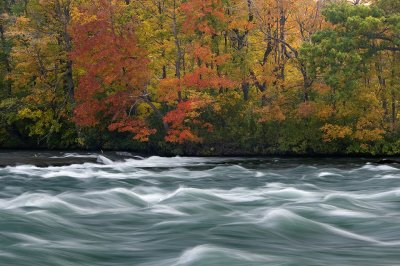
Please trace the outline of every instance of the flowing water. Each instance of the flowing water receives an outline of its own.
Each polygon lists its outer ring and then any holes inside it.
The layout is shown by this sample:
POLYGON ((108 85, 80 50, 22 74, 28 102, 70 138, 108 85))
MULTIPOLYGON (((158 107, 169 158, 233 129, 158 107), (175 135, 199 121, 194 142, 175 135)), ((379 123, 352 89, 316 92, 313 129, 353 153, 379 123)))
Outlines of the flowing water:
MULTIPOLYGON (((99 163, 43 168, 28 165, 0 168, 0 265, 9 266, 85 265, 98 266, 129 265, 152 266, 186 265, 209 266, 297 265, 400 265, 400 170, 394 166, 378 165, 359 159, 313 159, 185 158, 181 157, 171 158, 152 157, 141 160, 132 159, 116 162, 96 154, 87 157, 98 156, 99 163)), ((78 154, 64 154, 71 157, 78 154)))

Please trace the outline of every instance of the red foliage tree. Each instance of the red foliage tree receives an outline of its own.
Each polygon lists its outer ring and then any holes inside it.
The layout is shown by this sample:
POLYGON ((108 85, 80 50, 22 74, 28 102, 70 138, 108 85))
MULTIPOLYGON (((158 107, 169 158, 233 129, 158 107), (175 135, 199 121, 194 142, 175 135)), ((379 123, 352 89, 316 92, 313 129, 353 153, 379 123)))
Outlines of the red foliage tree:
POLYGON ((166 139, 167 141, 182 143, 186 141, 191 142, 201 142, 198 132, 205 129, 211 131, 213 126, 200 118, 204 108, 212 104, 207 92, 214 91, 224 90, 228 88, 234 88, 236 84, 222 73, 221 69, 227 62, 230 58, 230 56, 219 51, 218 42, 226 25, 226 19, 223 4, 221 0, 188 0, 180 6, 180 10, 185 18, 183 23, 182 30, 185 34, 191 38, 191 44, 187 46, 188 55, 192 58, 195 63, 192 69, 185 74, 181 79, 169 79, 162 82, 161 89, 165 97, 172 98, 174 94, 172 93, 173 87, 177 88, 183 97, 180 100, 175 110, 170 111, 164 118, 164 122, 168 123, 170 126, 166 139))
POLYGON ((138 47, 133 18, 123 16, 124 8, 119 4, 106 0, 98 0, 82 6, 76 14, 70 30, 73 38, 74 48, 71 57, 81 74, 76 92, 75 122, 81 127, 106 126, 110 130, 117 130, 121 132, 130 132, 134 134, 136 140, 147 141, 150 134, 154 134, 155 130, 148 127, 144 115, 135 115, 135 111, 139 101, 149 101, 146 91, 146 87, 149 79, 148 61, 145 50, 138 47), (126 22, 120 19, 125 18, 126 22))

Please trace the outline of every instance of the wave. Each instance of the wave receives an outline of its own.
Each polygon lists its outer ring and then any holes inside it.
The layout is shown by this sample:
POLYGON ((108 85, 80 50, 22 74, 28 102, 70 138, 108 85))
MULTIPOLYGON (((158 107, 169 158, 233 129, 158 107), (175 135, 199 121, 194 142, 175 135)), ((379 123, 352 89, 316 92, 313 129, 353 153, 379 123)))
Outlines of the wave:
POLYGON ((318 177, 326 177, 330 176, 335 177, 343 177, 343 175, 338 173, 326 172, 322 172, 318 174, 318 177))
POLYGON ((143 180, 147 177, 163 179, 169 178, 184 179, 197 179, 215 176, 228 177, 234 176, 245 177, 267 177, 272 176, 276 177, 280 176, 279 174, 267 173, 266 174, 240 166, 235 165, 227 166, 217 166, 202 170, 196 170, 185 168, 186 167, 205 165, 206 159, 202 158, 196 159, 191 158, 187 160, 183 160, 176 158, 180 163, 176 165, 170 161, 160 157, 153 157, 143 160, 129 159, 123 162, 117 161, 114 162, 100 155, 98 160, 102 162, 101 164, 89 163, 64 166, 55 166, 44 168, 28 165, 23 165, 12 167, 7 167, 0 171, 6 174, 33 177, 50 178, 69 177, 79 179, 95 178, 118 179, 137 179, 141 178, 143 180))
POLYGON ((97 158, 97 162, 107 165, 112 165, 114 162, 110 159, 104 156, 100 155, 97 158))
POLYGON ((225 257, 224 263, 230 263, 225 260, 228 259, 235 261, 244 262, 271 262, 272 258, 268 256, 262 256, 245 252, 238 250, 231 249, 210 245, 200 245, 193 248, 187 250, 179 257, 178 262, 174 265, 189 265, 197 261, 213 258, 217 260, 221 261, 221 257, 225 257))
POLYGON ((42 193, 26 193, 19 196, 8 201, 6 200, 0 200, 0 207, 5 210, 10 209, 14 209, 28 207, 32 207, 43 208, 52 207, 59 210, 67 210, 67 209, 79 212, 85 212, 85 209, 71 204, 57 196, 54 196, 42 193))
POLYGON ((255 192, 251 192, 250 190, 243 188, 236 188, 232 190, 205 189, 188 188, 182 187, 160 199, 160 202, 163 202, 172 200, 176 200, 177 197, 179 201, 182 197, 187 199, 192 198, 196 200, 202 199, 214 202, 222 201, 235 203, 236 202, 250 202, 264 199, 259 193, 255 192))
POLYGON ((56 195, 51 195, 43 193, 26 193, 8 200, 0 199, 0 208, 5 210, 27 208, 38 208, 42 210, 49 210, 58 214, 61 211, 67 211, 82 214, 92 214, 111 211, 123 208, 146 208, 151 204, 145 198, 127 189, 118 188, 97 192, 93 192, 80 194, 74 193, 67 193, 56 195))
POLYGON ((309 236, 313 234, 322 236, 326 237, 326 234, 332 234, 341 237, 370 243, 380 245, 386 244, 372 237, 359 234, 346 230, 324 223, 315 221, 304 217, 285 209, 274 209, 268 211, 263 217, 262 221, 267 227, 271 227, 278 231, 282 234, 289 236, 295 233, 301 232, 305 235, 309 236), (308 232, 306 234, 303 232, 308 232))
POLYGON ((286 265, 345 265, 349 256, 362 258, 359 265, 397 265, 400 242, 399 212, 400 186, 397 179, 400 174, 397 168, 383 166, 365 165, 365 161, 342 168, 343 164, 328 163, 311 166, 299 160, 279 160, 279 164, 261 160, 254 162, 245 159, 162 157, 132 158, 125 154, 124 161, 112 156, 95 154, 103 161, 65 166, 42 168, 26 165, 0 169, 0 217, 2 245, 8 247, 0 252, 0 261, 8 265, 30 265, 47 265, 47 259, 67 265, 72 263, 78 265, 139 265, 143 266, 186 265, 203 265, 212 266, 229 264, 233 266, 286 265))
POLYGON ((178 266, 201 265, 223 265, 227 264, 237 266, 248 265, 246 266, 264 265, 272 263, 279 263, 279 265, 288 260, 277 256, 267 255, 261 255, 243 251, 238 249, 234 249, 208 244, 203 244, 189 248, 184 251, 176 258, 163 260, 156 262, 139 264, 142 266, 162 266, 167 265, 178 266))
POLYGON ((337 192, 330 193, 325 196, 323 200, 325 202, 340 200, 345 200, 350 202, 355 201, 363 202, 367 203, 372 201, 383 200, 392 200, 394 201, 399 199, 400 195, 400 188, 393 188, 395 189, 388 190, 381 192, 375 192, 375 193, 368 191, 362 194, 361 193, 337 192))
POLYGON ((51 156, 50 158, 81 158, 98 158, 98 155, 96 154, 92 154, 72 153, 65 153, 59 156, 51 156))
POLYGON ((379 165, 367 164, 362 167, 355 170, 361 170, 378 171, 399 171, 400 169, 398 168, 387 165, 379 165))

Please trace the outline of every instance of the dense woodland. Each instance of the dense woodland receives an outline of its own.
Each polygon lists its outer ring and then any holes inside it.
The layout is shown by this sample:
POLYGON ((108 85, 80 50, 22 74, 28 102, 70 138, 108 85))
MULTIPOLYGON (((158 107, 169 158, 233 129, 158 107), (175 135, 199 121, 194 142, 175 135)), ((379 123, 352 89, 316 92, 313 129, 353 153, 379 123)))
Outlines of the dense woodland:
POLYGON ((350 1, 274 0, 0 0, 0 148, 123 149, 162 154, 220 155, 249 154, 400 154, 400 0, 350 1))

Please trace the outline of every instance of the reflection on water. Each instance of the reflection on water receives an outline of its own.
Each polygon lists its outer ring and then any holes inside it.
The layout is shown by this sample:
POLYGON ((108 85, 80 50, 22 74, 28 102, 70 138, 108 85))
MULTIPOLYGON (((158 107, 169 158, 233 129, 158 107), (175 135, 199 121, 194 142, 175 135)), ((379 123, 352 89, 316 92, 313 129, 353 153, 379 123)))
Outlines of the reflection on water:
MULTIPOLYGON (((161 265, 245 265, 400 265, 400 169, 390 166, 369 164, 366 160, 322 159, 297 159, 259 158, 255 159, 233 158, 170 158, 152 157, 141 160, 134 158, 115 161, 106 156, 87 154, 87 158, 97 159, 81 165, 42 168, 26 165, 0 168, 0 265, 161 265)), ((78 154, 63 154, 67 158, 83 156, 78 154)))

